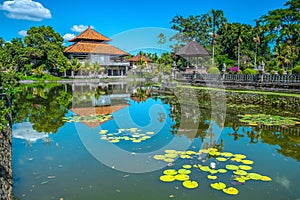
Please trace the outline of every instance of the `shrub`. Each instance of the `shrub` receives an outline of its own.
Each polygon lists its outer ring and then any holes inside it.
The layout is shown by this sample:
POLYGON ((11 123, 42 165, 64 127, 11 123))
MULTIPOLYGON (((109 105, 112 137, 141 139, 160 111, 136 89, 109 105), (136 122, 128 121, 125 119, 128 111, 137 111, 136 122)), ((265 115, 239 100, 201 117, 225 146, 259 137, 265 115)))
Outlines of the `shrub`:
POLYGON ((216 67, 211 67, 208 69, 208 73, 211 74, 219 74, 220 72, 220 70, 216 67))
POLYGON ((282 75, 284 73, 284 69, 279 69, 278 72, 278 74, 282 75))
POLYGON ((270 74, 275 75, 276 73, 276 71, 275 70, 271 70, 270 74))
POLYGON ((292 69, 293 74, 300 74, 300 65, 295 67, 292 69))
POLYGON ((246 68, 243 72, 243 74, 258 74, 258 71, 251 68, 246 68))

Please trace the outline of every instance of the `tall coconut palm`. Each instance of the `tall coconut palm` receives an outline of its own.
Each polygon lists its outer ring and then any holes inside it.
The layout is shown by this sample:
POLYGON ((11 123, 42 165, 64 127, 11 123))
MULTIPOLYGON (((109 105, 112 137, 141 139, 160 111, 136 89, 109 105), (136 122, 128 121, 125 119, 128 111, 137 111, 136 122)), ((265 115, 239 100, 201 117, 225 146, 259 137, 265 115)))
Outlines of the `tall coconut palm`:
POLYGON ((227 23, 227 19, 225 18, 222 10, 216 10, 212 9, 206 16, 206 21, 208 29, 212 32, 209 33, 212 39, 211 46, 212 44, 212 65, 214 65, 215 49, 217 33, 218 29, 223 25, 227 23))

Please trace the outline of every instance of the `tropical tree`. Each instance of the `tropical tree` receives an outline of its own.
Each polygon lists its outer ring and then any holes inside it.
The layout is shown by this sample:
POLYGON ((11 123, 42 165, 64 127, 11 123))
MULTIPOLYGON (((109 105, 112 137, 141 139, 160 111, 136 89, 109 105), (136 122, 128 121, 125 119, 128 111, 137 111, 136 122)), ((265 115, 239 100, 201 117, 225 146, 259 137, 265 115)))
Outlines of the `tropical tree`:
POLYGON ((227 19, 225 18, 222 10, 212 10, 214 9, 210 10, 208 14, 204 15, 206 19, 206 24, 208 31, 209 29, 209 34, 211 38, 212 52, 212 65, 214 65, 215 53, 215 49, 217 33, 218 29, 220 28, 227 23, 227 19))
POLYGON ((75 58, 69 61, 69 63, 70 67, 72 71, 71 72, 71 76, 74 77, 74 72, 76 72, 81 68, 82 64, 82 63, 79 62, 77 58, 75 58))
POLYGON ((45 27, 46 26, 42 26, 38 27, 31 27, 27 32, 27 36, 25 36, 24 41, 25 44, 29 51, 29 55, 28 55, 31 60, 35 62, 33 67, 35 68, 42 65, 45 66, 45 70, 49 70, 50 71, 54 69, 57 69, 58 62, 60 62, 61 61, 56 58, 62 57, 62 53, 65 47, 63 45, 63 38, 49 26, 45 27))
POLYGON ((160 46, 160 50, 162 54, 162 45, 166 43, 166 36, 162 33, 161 32, 158 36, 158 43, 160 46))

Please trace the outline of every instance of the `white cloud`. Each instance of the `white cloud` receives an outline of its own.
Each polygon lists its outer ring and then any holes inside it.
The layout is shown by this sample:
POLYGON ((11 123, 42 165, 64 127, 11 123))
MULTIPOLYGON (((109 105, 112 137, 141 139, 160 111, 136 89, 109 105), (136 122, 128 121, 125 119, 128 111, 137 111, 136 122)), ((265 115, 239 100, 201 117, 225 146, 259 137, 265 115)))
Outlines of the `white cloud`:
POLYGON ((48 19, 52 17, 51 14, 50 10, 44 7, 41 3, 30 0, 14 0, 12 1, 6 1, 1 5, 0 3, 0 10, 2 10, 7 11, 6 15, 8 18, 19 19, 34 21, 41 21, 45 18, 49 18, 48 19))
MULTIPOLYGON (((82 32, 88 28, 90 26, 84 25, 74 25, 71 29, 72 31, 77 32, 82 32)), ((91 28, 94 28, 92 25, 91 28)))
POLYGON ((18 32, 19 35, 24 37, 27 36, 27 31, 26 30, 22 30, 18 32))
POLYGON ((70 40, 76 36, 73 34, 68 33, 63 36, 64 40, 68 40, 66 41, 70 40))

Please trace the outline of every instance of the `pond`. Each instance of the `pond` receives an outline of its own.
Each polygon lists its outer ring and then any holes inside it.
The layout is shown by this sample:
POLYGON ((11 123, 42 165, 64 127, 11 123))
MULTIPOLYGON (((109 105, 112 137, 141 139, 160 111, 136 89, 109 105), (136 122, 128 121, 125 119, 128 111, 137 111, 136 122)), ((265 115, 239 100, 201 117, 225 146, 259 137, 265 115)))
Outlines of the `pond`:
POLYGON ((16 199, 41 200, 55 199, 59 200, 104 199, 116 200, 185 199, 279 199, 300 199, 300 192, 298 188, 300 177, 300 117, 298 112, 251 105, 226 103, 226 95, 221 92, 208 91, 209 96, 199 96, 195 90, 175 91, 175 95, 152 93, 149 88, 141 87, 141 83, 119 83, 121 84, 25 85, 17 95, 13 129, 13 191, 16 199))

